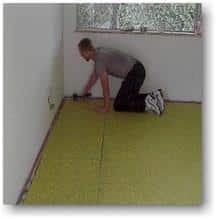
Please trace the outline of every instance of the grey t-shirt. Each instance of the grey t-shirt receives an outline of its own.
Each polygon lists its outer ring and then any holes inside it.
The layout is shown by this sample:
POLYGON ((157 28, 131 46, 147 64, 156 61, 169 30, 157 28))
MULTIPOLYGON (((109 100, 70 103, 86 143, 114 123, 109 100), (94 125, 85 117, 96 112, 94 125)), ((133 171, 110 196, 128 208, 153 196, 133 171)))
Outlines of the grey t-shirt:
POLYGON ((99 47, 100 48, 96 48, 96 52, 95 69, 96 74, 98 75, 104 72, 105 71, 110 75, 121 78, 125 78, 130 70, 131 70, 133 66, 137 60, 133 57, 129 55, 118 50, 111 49, 107 48, 99 47))

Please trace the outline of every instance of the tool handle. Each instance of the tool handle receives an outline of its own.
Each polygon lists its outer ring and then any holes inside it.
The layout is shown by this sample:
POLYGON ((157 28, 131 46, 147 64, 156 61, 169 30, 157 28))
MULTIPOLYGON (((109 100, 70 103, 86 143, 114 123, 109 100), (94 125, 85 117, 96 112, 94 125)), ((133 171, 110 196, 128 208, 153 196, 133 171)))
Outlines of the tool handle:
POLYGON ((84 97, 89 97, 93 95, 89 92, 89 94, 88 92, 85 96, 84 94, 84 97))
POLYGON ((83 96, 79 95, 76 93, 74 93, 73 96, 73 100, 75 100, 75 101, 80 98, 86 97, 90 97, 92 94, 91 93, 87 93, 87 94, 83 96))

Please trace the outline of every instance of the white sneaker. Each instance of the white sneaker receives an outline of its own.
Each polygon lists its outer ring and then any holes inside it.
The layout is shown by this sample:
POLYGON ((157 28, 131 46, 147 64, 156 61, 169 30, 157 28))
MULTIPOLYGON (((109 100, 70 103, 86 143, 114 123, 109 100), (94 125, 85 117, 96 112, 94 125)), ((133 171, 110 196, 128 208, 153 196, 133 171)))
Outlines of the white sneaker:
POLYGON ((162 114, 161 113, 158 104, 157 106, 157 101, 158 100, 154 99, 150 94, 146 96, 145 101, 146 107, 146 111, 150 111, 154 112, 158 115, 162 114))
POLYGON ((153 95, 153 97, 157 100, 157 104, 159 107, 161 112, 163 112, 165 108, 164 100, 163 97, 162 90, 160 89, 157 90, 152 92, 151 95, 153 95))

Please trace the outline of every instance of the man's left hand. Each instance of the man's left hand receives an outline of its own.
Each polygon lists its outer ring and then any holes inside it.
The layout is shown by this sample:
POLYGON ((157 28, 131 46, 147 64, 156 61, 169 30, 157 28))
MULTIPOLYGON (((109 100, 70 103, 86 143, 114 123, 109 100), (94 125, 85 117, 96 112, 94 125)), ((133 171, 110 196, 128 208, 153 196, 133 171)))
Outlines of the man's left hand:
POLYGON ((109 108, 105 107, 98 107, 100 108, 96 108, 96 112, 104 113, 109 111, 109 108))

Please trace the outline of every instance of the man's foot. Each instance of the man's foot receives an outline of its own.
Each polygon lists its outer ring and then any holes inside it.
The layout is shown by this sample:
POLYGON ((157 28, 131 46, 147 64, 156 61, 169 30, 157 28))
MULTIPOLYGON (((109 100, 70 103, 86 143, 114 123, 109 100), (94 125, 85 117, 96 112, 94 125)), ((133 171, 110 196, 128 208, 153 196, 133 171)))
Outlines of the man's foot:
POLYGON ((165 104, 164 101, 162 91, 163 90, 159 89, 158 90, 151 92, 151 95, 157 100, 157 104, 159 107, 161 112, 163 112, 165 108, 165 104))
POLYGON ((151 111, 157 114, 158 115, 162 114, 161 113, 159 106, 157 104, 157 100, 154 98, 150 95, 150 94, 146 96, 145 101, 146 107, 146 111, 151 111))

